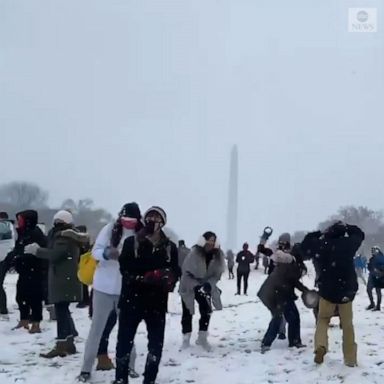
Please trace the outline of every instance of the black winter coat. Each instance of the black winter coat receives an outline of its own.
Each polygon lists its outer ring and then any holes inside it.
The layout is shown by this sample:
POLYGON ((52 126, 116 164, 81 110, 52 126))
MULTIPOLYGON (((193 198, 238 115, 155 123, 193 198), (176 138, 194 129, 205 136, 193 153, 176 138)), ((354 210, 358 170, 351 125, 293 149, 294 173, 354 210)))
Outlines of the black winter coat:
POLYGON ((17 216, 23 216, 25 223, 25 227, 17 229, 18 236, 13 253, 14 259, 14 264, 16 271, 19 275, 19 278, 24 281, 30 280, 35 281, 41 281, 47 279, 48 268, 48 264, 46 261, 38 259, 35 255, 25 254, 24 251, 25 246, 36 242, 41 247, 45 247, 47 243, 47 239, 46 237, 38 226, 38 215, 36 211, 32 210, 27 210, 17 214, 17 216))
POLYGON ((311 258, 315 259, 316 270, 317 274, 317 284, 320 296, 326 300, 336 304, 342 304, 353 300, 358 289, 358 283, 354 263, 354 257, 361 244, 364 239, 364 233, 359 227, 352 225, 346 225, 345 229, 342 233, 328 234, 324 234, 319 231, 307 234, 300 246, 306 258, 311 258))
POLYGON ((178 265, 178 253, 176 245, 172 242, 163 234, 161 240, 155 246, 147 237, 141 238, 134 236, 130 237, 125 240, 119 259, 120 269, 122 276, 122 288, 119 305, 121 312, 135 308, 142 311, 153 311, 166 312, 169 291, 172 291, 180 275, 180 269, 178 265))
POLYGON ((254 255, 249 251, 243 251, 239 252, 236 258, 236 262, 238 263, 238 272, 245 273, 250 272, 250 264, 254 262, 254 255))

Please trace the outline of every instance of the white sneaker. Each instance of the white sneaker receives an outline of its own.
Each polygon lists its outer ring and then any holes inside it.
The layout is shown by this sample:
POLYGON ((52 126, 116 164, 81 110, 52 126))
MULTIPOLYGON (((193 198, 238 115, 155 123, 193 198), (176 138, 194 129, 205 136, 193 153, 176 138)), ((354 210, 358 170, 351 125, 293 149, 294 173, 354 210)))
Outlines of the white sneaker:
POLYGON ((206 331, 199 331, 198 337, 196 341, 196 344, 200 346, 205 350, 209 353, 212 349, 212 347, 209 343, 207 339, 208 332, 206 331))
POLYGON ((181 348, 182 350, 186 349, 190 347, 190 343, 191 333, 185 333, 187 334, 183 334, 183 339, 181 348))

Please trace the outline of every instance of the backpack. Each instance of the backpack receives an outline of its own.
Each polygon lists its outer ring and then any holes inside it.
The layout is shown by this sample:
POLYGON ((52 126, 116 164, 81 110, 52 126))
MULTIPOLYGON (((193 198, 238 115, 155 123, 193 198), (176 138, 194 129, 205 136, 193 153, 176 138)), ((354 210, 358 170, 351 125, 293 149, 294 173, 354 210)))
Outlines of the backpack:
POLYGON ((94 258, 91 251, 89 251, 80 256, 80 261, 78 267, 78 271, 77 275, 80 282, 88 286, 92 285, 94 276, 97 266, 98 263, 94 258))

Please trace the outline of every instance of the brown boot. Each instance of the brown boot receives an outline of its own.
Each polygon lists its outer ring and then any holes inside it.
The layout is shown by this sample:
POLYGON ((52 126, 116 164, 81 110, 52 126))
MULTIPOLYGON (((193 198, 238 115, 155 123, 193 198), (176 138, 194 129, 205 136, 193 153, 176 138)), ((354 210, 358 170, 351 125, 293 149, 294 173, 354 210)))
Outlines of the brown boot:
POLYGON ((18 324, 12 329, 14 330, 24 328, 24 329, 29 330, 29 321, 27 320, 20 320, 18 324))
POLYGON ((57 341, 56 344, 56 346, 49 352, 45 354, 40 354, 40 357, 51 359, 57 357, 64 357, 68 355, 67 350, 67 341, 57 341))
POLYGON ((107 354, 102 354, 104 355, 98 355, 98 361, 97 365, 96 370, 103 371, 107 371, 115 369, 114 365, 112 361, 107 354))
POLYGON ((324 357, 326 353, 326 349, 324 347, 320 347, 316 349, 315 354, 314 362, 317 364, 322 364, 324 361, 324 357))
POLYGON ((40 324, 39 322, 34 322, 31 327, 29 331, 30 334, 34 334, 41 333, 40 324))
POLYGON ((65 343, 66 343, 66 349, 67 355, 72 355, 77 353, 76 347, 74 343, 74 338, 75 337, 72 336, 68 337, 65 343))

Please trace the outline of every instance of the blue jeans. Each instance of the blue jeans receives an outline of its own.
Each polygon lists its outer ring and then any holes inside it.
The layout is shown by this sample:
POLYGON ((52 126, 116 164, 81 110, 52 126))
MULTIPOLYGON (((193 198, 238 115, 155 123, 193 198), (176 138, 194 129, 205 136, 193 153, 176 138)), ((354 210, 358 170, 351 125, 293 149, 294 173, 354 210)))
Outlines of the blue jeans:
POLYGON ((294 300, 288 300, 284 308, 283 313, 275 314, 272 318, 269 325, 268 329, 262 341, 263 345, 267 346, 271 346, 273 342, 276 338, 280 330, 281 324, 284 316, 288 324, 288 337, 289 345, 292 346, 298 343, 301 343, 300 328, 300 316, 294 300))

